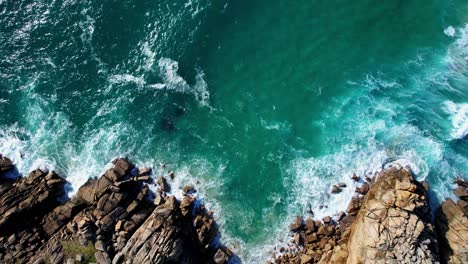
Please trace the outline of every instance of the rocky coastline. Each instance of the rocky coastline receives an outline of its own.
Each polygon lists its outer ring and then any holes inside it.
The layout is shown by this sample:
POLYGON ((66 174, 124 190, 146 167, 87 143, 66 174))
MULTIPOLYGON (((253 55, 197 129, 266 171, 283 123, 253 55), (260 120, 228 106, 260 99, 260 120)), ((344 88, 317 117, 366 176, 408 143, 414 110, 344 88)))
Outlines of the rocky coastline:
MULTIPOLYGON (((432 216, 428 197, 429 185, 425 182, 417 182, 409 168, 391 167, 384 170, 372 178, 364 177, 365 181, 355 174, 352 178, 359 184, 345 212, 341 212, 333 217, 327 216, 320 220, 311 218, 304 219, 298 215, 289 227, 291 236, 286 246, 277 247, 275 254, 267 263, 337 263, 454 263, 459 264, 468 263, 468 182, 458 178, 454 183, 458 185, 454 193, 459 198, 456 202, 451 199, 446 199, 436 211, 435 217, 432 216)), ((331 193, 339 193, 344 184, 337 184, 331 188, 331 193)))
MULTIPOLYGON (((26 177, 14 177, 18 174, 12 161, 5 157, 0 157, 0 263, 65 264, 80 263, 118 264, 157 263, 236 263, 241 262, 230 249, 220 243, 220 235, 212 213, 192 194, 196 191, 193 186, 185 186, 183 190, 184 196, 180 200, 169 194, 171 186, 165 177, 153 178, 151 168, 138 168, 124 157, 112 161, 113 167, 96 179, 89 179, 71 199, 66 196, 66 180, 52 171, 34 170, 26 177), (150 183, 159 186, 156 191, 149 190, 150 183)), ((428 197, 429 185, 425 182, 417 182, 408 168, 390 167, 371 178, 353 175, 352 179, 356 182, 355 194, 345 212, 319 219, 297 216, 290 225, 290 240, 277 246, 273 255, 265 263, 468 263, 468 183, 461 178, 456 180, 457 187, 454 192, 458 200, 447 199, 435 210, 431 210, 428 197)), ((351 186, 340 183, 332 187, 331 192, 336 193, 351 186)))
POLYGON ((14 170, 14 166, 9 158, 1 157, 0 162, 0 263, 31 263, 35 264, 64 263, 134 264, 147 263, 226 263, 236 258, 229 249, 220 244, 218 228, 213 218, 213 213, 205 208, 192 194, 195 190, 190 185, 184 188, 184 197, 180 200, 166 194, 170 187, 165 178, 161 176, 156 183, 161 186, 156 193, 150 190, 148 184, 153 181, 150 168, 136 168, 129 160, 121 158, 113 161, 113 166, 97 179, 90 179, 81 187, 73 198, 67 198, 65 191, 66 180, 52 171, 33 170, 27 177, 14 178, 7 175, 14 170))

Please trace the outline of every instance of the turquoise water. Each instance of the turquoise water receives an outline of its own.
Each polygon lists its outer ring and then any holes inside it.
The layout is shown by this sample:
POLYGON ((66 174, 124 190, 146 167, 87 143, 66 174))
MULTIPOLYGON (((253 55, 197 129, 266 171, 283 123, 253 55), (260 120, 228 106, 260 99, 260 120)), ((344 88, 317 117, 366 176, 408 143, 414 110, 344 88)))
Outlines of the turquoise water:
POLYGON ((162 162, 176 172, 175 187, 192 182, 200 190, 199 194, 214 211, 223 231, 222 241, 235 248, 246 264, 262 262, 288 230, 286 224, 297 214, 304 214, 310 205, 318 218, 344 209, 354 189, 349 187, 339 195, 328 196, 330 185, 342 180, 352 185, 349 178, 353 173, 366 174, 377 172, 388 162, 411 166, 420 179, 428 180, 437 193, 435 200, 451 195, 452 181, 458 175, 468 175, 468 3, 460 0, 437 0, 386 1, 382 3, 366 0, 352 1, 210 1, 206 0, 166 1, 0 1, 0 152, 13 158, 23 173, 40 166, 58 170, 71 182, 70 196, 89 177, 99 175, 113 157, 126 155, 139 164, 157 166, 162 162))

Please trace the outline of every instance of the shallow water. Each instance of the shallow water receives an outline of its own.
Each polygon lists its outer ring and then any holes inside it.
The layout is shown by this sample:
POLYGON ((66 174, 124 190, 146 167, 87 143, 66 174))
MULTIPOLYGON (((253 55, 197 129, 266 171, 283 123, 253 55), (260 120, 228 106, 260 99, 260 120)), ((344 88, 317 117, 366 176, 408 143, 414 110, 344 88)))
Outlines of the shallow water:
MULTIPOLYGON (((26 172, 38 166, 59 170, 72 183, 70 195, 89 177, 98 176, 114 156, 127 156, 140 165, 157 166, 162 162, 176 172, 175 187, 191 182, 201 190, 199 194, 215 212, 223 230, 223 241, 234 247, 244 262, 255 263, 264 259, 287 230, 286 224, 295 214, 305 214, 308 207, 319 217, 344 209, 354 188, 349 178, 354 172, 361 175, 376 173, 388 162, 411 167, 420 179, 427 179, 435 191, 434 201, 451 195, 452 181, 458 175, 468 175, 468 5, 462 0, 390 1, 377 4, 368 0, 352 1, 216 1, 199 0, 179 1, 0 1, 0 152, 13 158, 21 171, 26 172), (330 185, 339 181, 345 181, 350 187, 338 195, 328 196, 330 185)), ((156 174, 166 173, 160 168, 156 174)))

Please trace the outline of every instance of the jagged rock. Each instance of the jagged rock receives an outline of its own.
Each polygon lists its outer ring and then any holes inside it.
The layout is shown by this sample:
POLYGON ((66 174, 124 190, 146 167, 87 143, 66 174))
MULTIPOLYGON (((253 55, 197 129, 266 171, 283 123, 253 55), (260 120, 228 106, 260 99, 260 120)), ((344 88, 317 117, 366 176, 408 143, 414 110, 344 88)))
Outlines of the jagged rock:
POLYGON ((0 179, 3 175, 3 174, 13 169, 14 167, 13 163, 9 158, 1 156, 0 159, 0 179))
POLYGON ((439 238, 441 259, 445 262, 459 264, 464 263, 468 263, 468 217, 467 219, 468 211, 457 203, 450 199, 447 199, 436 212, 436 225, 439 238))
POLYGON ((347 210, 346 208, 346 213, 351 214, 355 214, 360 208, 362 204, 363 198, 362 196, 353 196, 352 199, 348 205, 347 210))
POLYGON ((158 178, 157 183, 160 187, 162 191, 166 192, 170 192, 170 187, 165 177, 162 176, 158 178))
POLYGON ((193 185, 187 185, 182 188, 184 189, 182 189, 185 194, 188 194, 196 192, 196 191, 193 185))
POLYGON ((99 251, 95 253, 95 257, 98 264, 111 264, 111 261, 109 255, 105 252, 99 251))
POLYGON ((113 258, 115 263, 130 263, 205 262, 227 263, 233 254, 228 249, 213 243, 218 230, 212 214, 202 206, 195 209, 195 198, 188 195, 180 202, 173 196, 165 198, 159 195, 153 200, 154 195, 142 181, 146 181, 148 171, 138 171, 127 159, 115 159, 113 168, 108 170, 97 179, 90 179, 79 189, 76 196, 62 203, 59 198, 63 198, 65 181, 53 172, 48 173, 40 170, 32 171, 29 177, 18 179, 11 183, 0 184, 0 263, 9 263, 13 261, 21 263, 43 263, 46 258, 49 263, 87 262, 94 255, 98 263, 110 263, 113 258), (91 256, 77 255, 65 255, 65 247, 70 248, 91 247, 97 250, 91 256))
POLYGON ((218 249, 215 255, 214 256, 214 260, 213 260, 215 264, 227 264, 231 258, 233 254, 232 253, 229 249, 223 247, 223 248, 218 249))
POLYGON ((148 167, 143 167, 145 168, 140 169, 138 175, 141 176, 150 176, 152 173, 152 169, 148 167))
POLYGON ((338 185, 337 186, 340 188, 346 188, 347 186, 344 182, 340 182, 336 184, 338 185))
POLYGON ((341 188, 335 185, 333 185, 331 189, 331 193, 334 194, 340 193, 342 191, 341 188))
POLYGON ((360 177, 358 176, 354 173, 351 178, 352 180, 356 181, 356 182, 360 180, 360 177))
POLYGON ((367 191, 368 193, 370 187, 368 183, 364 183, 358 188, 356 188, 356 192, 363 195, 367 194, 367 191))
POLYGON ((302 218, 299 216, 297 216, 294 221, 290 224, 290 231, 295 231, 301 228, 302 226, 302 218))
POLYGON ((95 244, 95 246, 96 250, 101 251, 106 251, 106 249, 105 242, 104 242, 101 240, 97 240, 95 244))
POLYGON ((453 182, 459 186, 466 188, 468 188, 468 182, 466 181, 462 178, 458 178, 453 182))
POLYGON ((310 233, 315 231, 316 230, 315 223, 312 218, 307 218, 305 222, 305 226, 307 231, 311 232, 310 233))
POLYGON ((467 200, 468 196, 468 191, 465 187, 461 186, 459 186, 455 189, 454 193, 456 196, 463 200, 467 200))
POLYGON ((347 263, 376 263, 385 261, 389 258, 393 258, 400 263, 432 263, 438 260, 437 251, 437 242, 433 227, 430 221, 430 210, 425 190, 419 182, 415 181, 411 173, 404 169, 391 169, 378 175, 376 181, 365 198, 356 219, 352 225, 348 246, 349 255, 347 259, 347 263))
POLYGON ((313 258, 310 256, 305 254, 301 254, 300 259, 300 263, 302 264, 306 264, 313 263, 313 258))

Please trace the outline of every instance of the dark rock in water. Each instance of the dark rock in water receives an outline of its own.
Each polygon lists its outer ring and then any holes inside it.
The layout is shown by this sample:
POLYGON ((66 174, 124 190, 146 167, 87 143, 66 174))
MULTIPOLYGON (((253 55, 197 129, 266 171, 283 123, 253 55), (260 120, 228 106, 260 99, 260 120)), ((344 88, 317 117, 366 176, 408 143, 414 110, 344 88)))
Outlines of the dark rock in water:
POLYGON ((178 106, 176 106, 174 113, 175 117, 180 117, 184 115, 186 111, 186 109, 182 107, 178 106))
POLYGON ((360 177, 358 176, 354 173, 351 178, 352 180, 356 181, 356 182, 360 180, 360 177))
POLYGON ((427 192, 428 190, 429 192, 430 187, 429 183, 426 181, 422 181, 421 184, 427 192))
POLYGON ((185 194, 189 194, 197 192, 196 191, 193 185, 187 185, 182 188, 184 189, 182 189, 185 194))
POLYGON ((143 167, 145 168, 140 169, 138 175, 139 176, 150 176, 152 173, 152 169, 148 167, 143 167))
POLYGON ((468 182, 463 179, 459 177, 460 178, 458 178, 453 182, 459 186, 466 188, 468 188, 468 182))
POLYGON ((14 167, 13 163, 12 162, 9 158, 5 157, 2 156, 0 159, 0 178, 5 173, 13 169, 14 167))
POLYGON ((336 219, 337 221, 341 221, 346 215, 346 213, 342 211, 340 211, 337 215, 336 219))
POLYGON ((340 188, 346 188, 347 186, 344 182, 340 182, 336 185, 340 188))
POLYGON ((171 179, 174 179, 175 177, 175 173, 173 171, 169 171, 168 174, 171 179))
POLYGON ((165 177, 162 176, 158 178, 157 183, 164 192, 170 192, 171 189, 165 177))
POLYGON ((334 194, 340 193, 342 191, 341 188, 337 187, 339 186, 333 185, 331 189, 331 193, 334 194))
POLYGON ((167 118, 163 118, 162 120, 161 118, 161 128, 166 131, 168 131, 170 132, 175 130, 175 125, 171 119, 167 118))

